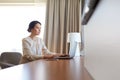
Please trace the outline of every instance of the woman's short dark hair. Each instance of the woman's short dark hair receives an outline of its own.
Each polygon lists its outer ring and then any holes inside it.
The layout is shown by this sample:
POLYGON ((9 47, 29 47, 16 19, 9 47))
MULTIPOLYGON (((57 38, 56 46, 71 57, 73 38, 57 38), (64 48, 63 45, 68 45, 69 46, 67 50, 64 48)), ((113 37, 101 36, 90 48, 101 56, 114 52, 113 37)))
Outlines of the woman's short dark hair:
POLYGON ((38 21, 32 21, 32 23, 31 21, 27 30, 29 32, 31 32, 31 28, 32 30, 36 24, 39 23, 40 25, 42 24, 38 21))

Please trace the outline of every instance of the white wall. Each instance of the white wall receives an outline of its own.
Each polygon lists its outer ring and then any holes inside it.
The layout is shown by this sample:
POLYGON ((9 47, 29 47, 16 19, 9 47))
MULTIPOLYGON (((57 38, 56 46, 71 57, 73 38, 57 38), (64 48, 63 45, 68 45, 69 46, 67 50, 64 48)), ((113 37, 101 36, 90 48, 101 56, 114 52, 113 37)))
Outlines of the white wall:
POLYGON ((120 80, 120 0, 101 0, 96 10, 90 20, 86 26, 84 26, 84 31, 85 49, 85 66, 90 73, 93 77, 96 80, 120 80))

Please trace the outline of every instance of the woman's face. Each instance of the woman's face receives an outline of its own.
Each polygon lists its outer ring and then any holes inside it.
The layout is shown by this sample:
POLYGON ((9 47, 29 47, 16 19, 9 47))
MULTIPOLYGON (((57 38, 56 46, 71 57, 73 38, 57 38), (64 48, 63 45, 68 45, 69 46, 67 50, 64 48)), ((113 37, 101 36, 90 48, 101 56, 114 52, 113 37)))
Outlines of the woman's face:
POLYGON ((39 35, 41 30, 41 26, 38 22, 31 31, 31 33, 35 35, 39 35))

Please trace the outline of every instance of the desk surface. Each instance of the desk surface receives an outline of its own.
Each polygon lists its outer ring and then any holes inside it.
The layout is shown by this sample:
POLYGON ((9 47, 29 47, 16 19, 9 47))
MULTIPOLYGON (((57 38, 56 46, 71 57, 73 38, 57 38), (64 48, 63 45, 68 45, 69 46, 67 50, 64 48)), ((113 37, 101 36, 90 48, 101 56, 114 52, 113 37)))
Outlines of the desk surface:
POLYGON ((68 60, 39 60, 24 64, 23 64, 9 68, 1 70, 0 71, 0 80, 82 80, 81 77, 81 68, 80 68, 81 66, 80 57, 75 57, 74 59, 68 60))

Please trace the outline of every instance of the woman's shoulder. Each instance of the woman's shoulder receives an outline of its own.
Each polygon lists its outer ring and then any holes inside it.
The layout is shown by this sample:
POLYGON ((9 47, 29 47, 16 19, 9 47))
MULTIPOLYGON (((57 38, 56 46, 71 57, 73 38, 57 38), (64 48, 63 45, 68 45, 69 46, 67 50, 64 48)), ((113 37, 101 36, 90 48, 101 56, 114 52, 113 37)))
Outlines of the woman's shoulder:
POLYGON ((42 38, 38 37, 36 37, 33 39, 32 40, 29 36, 24 38, 23 37, 22 41, 41 41, 39 42, 43 41, 42 38))
POLYGON ((24 37, 23 40, 29 39, 29 35, 28 37, 24 37))
POLYGON ((28 37, 26 37, 21 40, 23 41, 30 41, 30 38, 28 37))

